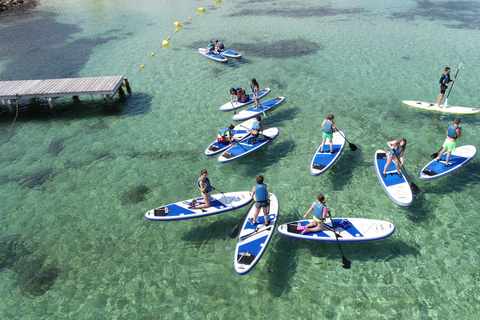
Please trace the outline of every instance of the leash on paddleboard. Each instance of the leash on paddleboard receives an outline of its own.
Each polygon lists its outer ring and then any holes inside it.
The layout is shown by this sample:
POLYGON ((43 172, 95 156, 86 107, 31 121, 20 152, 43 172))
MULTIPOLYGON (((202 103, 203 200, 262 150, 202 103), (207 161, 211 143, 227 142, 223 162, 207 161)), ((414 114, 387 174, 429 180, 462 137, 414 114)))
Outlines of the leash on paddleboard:
POLYGON ((404 171, 404 173, 408 179, 410 183, 410 185, 415 192, 417 192, 419 191, 419 187, 414 183, 411 180, 411 179, 408 174, 403 164, 401 164, 399 156, 397 154, 395 149, 392 149, 394 152, 397 159, 401 165, 404 171))
MULTIPOLYGON (((452 86, 451 86, 447 95, 447 97, 445 101, 444 107, 446 107, 448 103, 448 98, 450 94, 455 83, 455 81, 453 81, 452 86)), ((462 61, 459 66, 455 75, 454 79, 456 79, 459 71, 462 64, 462 61)))
POLYGON ((334 232, 337 243, 339 248, 342 255, 342 260, 343 264, 342 267, 346 269, 350 269, 351 265, 351 261, 350 261, 344 256, 343 251, 340 245, 338 238, 333 221, 330 211, 328 211, 328 214, 330 218, 334 232))
POLYGON ((232 239, 237 237, 238 233, 239 225, 245 218, 248 214, 250 210, 253 206, 255 204, 254 200, 253 202, 248 209, 242 218, 240 222, 235 225, 233 229, 229 232, 229 237, 232 238, 232 239))
POLYGON ((354 144, 349 142, 346 138, 340 131, 340 130, 336 128, 335 130, 339 132, 339 133, 345 140, 346 141, 349 143, 349 146, 352 151, 356 151, 357 150, 357 146, 354 144))

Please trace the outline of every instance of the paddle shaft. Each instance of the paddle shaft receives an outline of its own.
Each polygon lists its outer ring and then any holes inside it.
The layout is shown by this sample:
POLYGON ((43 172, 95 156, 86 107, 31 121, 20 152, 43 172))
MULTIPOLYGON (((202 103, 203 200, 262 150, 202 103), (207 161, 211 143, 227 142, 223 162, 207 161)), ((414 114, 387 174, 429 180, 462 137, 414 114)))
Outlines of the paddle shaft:
POLYGON ((230 231, 229 236, 231 238, 236 238, 237 234, 238 236, 238 231, 239 225, 245 218, 248 214, 251 208, 255 203, 254 201, 251 206, 248 209, 242 218, 240 222, 235 225, 234 228, 230 231))
MULTIPOLYGON (((450 88, 445 101, 445 106, 447 105, 448 99, 449 96, 455 83, 455 82, 454 80, 450 88)), ((454 79, 456 79, 459 71, 462 64, 462 61, 459 66, 455 75, 454 79)))
POLYGON ((411 187, 416 190, 418 190, 419 189, 417 185, 412 182, 411 179, 408 174, 407 171, 403 165, 400 161, 400 159, 395 149, 392 149, 394 152, 397 159, 401 165, 404 171, 404 173, 410 182, 411 187))
POLYGON ((345 140, 346 141, 349 143, 349 146, 352 151, 355 151, 357 148, 358 147, 354 144, 349 142, 346 138, 341 132, 340 130, 336 128, 336 131, 340 132, 339 133, 345 140))
POLYGON ((334 232, 338 247, 339 247, 342 257, 343 265, 342 267, 346 269, 349 269, 351 264, 351 262, 345 257, 342 249, 340 245, 334 224, 330 211, 328 211, 329 216, 331 221, 333 230, 334 232))

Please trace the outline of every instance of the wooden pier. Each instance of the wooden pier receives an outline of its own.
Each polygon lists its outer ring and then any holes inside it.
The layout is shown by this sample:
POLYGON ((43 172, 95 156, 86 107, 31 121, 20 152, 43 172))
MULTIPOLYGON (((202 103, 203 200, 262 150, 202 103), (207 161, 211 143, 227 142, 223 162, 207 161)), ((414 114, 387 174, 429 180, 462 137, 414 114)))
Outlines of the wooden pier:
POLYGON ((18 109, 18 104, 21 99, 44 99, 48 102, 51 109, 53 110, 53 106, 52 101, 57 98, 68 96, 76 97, 88 95, 88 96, 101 95, 105 103, 107 98, 112 98, 118 91, 121 95, 125 95, 122 86, 127 88, 129 94, 131 91, 127 78, 122 76, 111 76, 107 77, 64 78, 58 79, 28 80, 0 81, 0 103, 8 106, 13 114, 13 109, 12 102, 15 102, 18 109))

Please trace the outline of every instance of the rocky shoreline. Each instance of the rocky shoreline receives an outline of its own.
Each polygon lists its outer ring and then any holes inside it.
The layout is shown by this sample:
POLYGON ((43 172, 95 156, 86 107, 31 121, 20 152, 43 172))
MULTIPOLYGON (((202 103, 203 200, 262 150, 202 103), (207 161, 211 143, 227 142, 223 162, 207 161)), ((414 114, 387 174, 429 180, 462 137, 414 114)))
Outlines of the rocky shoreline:
POLYGON ((0 0, 0 12, 4 11, 17 6, 31 2, 35 2, 35 0, 0 0))

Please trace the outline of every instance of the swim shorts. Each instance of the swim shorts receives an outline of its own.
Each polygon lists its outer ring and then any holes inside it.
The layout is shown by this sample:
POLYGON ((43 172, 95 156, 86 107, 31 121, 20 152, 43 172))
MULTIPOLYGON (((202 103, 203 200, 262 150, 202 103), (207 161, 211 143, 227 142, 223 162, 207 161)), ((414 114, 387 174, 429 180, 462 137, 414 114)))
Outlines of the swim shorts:
POLYGON ((329 138, 331 141, 333 138, 333 133, 329 133, 331 134, 324 132, 323 133, 322 138, 324 139, 329 138))
POLYGON ((255 202, 255 207, 257 208, 268 207, 269 203, 269 201, 267 200, 265 201, 261 201, 255 202))
POLYGON ((446 149, 446 151, 453 152, 455 151, 456 147, 456 141, 452 141, 448 139, 446 139, 442 147, 446 149))
POLYGON ((447 87, 447 86, 442 84, 440 90, 441 94, 445 94, 447 87))

